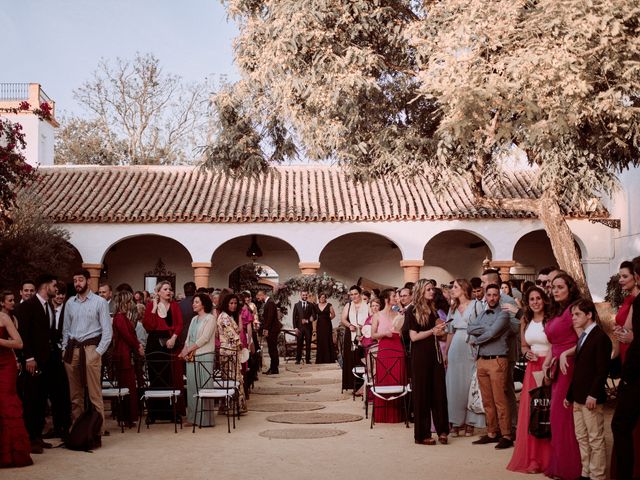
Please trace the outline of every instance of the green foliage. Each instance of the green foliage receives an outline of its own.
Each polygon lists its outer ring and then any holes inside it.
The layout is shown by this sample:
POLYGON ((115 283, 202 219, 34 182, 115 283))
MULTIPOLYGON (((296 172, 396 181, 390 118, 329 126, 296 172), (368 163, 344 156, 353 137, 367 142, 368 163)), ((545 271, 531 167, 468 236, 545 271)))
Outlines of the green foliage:
POLYGON ((636 0, 566 0, 527 0, 419 2, 404 0, 226 0, 228 11, 241 26, 235 52, 242 78, 216 99, 220 134, 209 150, 206 166, 244 174, 261 172, 269 165, 297 153, 311 160, 335 160, 360 178, 384 175, 428 175, 439 189, 447 188, 462 177, 470 180, 481 197, 485 180, 501 181, 505 155, 519 156, 537 171, 537 187, 585 205, 595 195, 610 192, 616 185, 616 172, 638 163, 640 144, 640 25, 640 6, 636 0))
POLYGON ((41 207, 42 203, 33 197, 32 193, 23 193, 18 195, 17 202, 18 206, 11 211, 10 223, 0 234, 0 287, 18 289, 22 280, 29 278, 33 279, 38 275, 44 273, 52 273, 62 279, 67 279, 77 265, 78 256, 76 250, 68 243, 69 235, 67 231, 56 225, 44 215, 41 207))
POLYGON ((291 304, 290 297, 294 292, 306 291, 319 297, 320 293, 324 293, 331 298, 337 298, 342 306, 347 303, 348 297, 348 287, 343 283, 330 276, 326 272, 320 275, 302 275, 294 277, 279 285, 274 293, 273 298, 281 311, 286 314, 291 304))

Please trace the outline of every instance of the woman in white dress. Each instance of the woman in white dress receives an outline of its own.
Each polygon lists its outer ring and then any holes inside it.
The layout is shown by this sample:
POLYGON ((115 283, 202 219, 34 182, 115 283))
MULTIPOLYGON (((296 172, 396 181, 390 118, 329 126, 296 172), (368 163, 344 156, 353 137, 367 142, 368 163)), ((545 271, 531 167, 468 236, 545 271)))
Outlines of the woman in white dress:
POLYGON ((463 429, 465 436, 473 436, 475 427, 482 428, 486 425, 484 413, 475 413, 468 408, 470 387, 476 370, 476 365, 473 350, 467 343, 467 327, 469 322, 477 317, 483 310, 481 302, 472 299, 472 287, 466 279, 456 279, 451 287, 450 292, 453 302, 448 317, 448 332, 445 356, 447 360, 446 383, 449 415, 449 419, 452 425, 451 435, 455 437, 459 435, 463 429))

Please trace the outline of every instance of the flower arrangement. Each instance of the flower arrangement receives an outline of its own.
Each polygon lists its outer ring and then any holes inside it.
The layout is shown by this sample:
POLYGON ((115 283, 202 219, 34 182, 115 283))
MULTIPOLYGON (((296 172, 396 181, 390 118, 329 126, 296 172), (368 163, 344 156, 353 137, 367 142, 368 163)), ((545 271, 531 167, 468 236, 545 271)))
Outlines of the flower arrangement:
POLYGON ((302 275, 294 277, 288 280, 284 284, 279 284, 275 290, 273 298, 276 303, 283 314, 287 314, 288 308, 291 304, 290 297, 294 292, 305 290, 318 296, 322 293, 326 294, 330 297, 338 299, 341 305, 347 304, 348 296, 348 287, 342 282, 330 276, 325 271, 321 274, 313 275, 302 275))

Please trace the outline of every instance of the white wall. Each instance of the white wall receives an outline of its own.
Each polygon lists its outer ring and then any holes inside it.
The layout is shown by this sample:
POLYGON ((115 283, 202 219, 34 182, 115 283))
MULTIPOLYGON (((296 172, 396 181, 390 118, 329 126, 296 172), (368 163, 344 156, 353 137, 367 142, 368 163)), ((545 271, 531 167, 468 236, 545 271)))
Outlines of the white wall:
POLYGON ((41 120, 33 114, 3 114, 2 116, 12 122, 21 124, 23 133, 25 134, 26 147, 23 152, 26 158, 27 163, 35 167, 54 164, 55 129, 49 122, 41 120))

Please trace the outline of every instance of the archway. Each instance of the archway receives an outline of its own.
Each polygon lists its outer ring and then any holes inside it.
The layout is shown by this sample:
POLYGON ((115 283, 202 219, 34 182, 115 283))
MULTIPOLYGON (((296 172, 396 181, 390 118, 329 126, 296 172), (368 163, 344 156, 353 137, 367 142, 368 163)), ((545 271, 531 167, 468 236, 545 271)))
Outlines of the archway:
POLYGON ((240 266, 233 270, 229 276, 228 287, 237 292, 248 290, 254 293, 260 288, 264 288, 268 290, 273 290, 279 283, 279 273, 269 266, 259 263, 250 262, 240 266))
POLYGON ((329 242, 323 249, 320 255, 321 272, 325 272, 331 276, 342 281, 346 284, 354 284, 360 281, 370 285, 395 286, 400 286, 404 283, 401 265, 402 255, 397 245, 390 239, 381 235, 367 232, 357 232, 341 236, 329 242))
POLYGON ((233 272, 248 264, 254 264, 264 267, 264 272, 258 275, 260 283, 266 285, 274 285, 300 273, 298 265, 299 261, 298 253, 290 244, 283 240, 275 237, 263 235, 244 235, 227 241, 218 247, 213 254, 211 260, 212 266, 210 278, 210 285, 217 288, 234 287, 231 285, 233 272), (258 248, 259 255, 253 256, 248 255, 254 243, 258 248))
MULTIPOLYGON (((549 238, 544 230, 535 230, 524 235, 515 244, 512 257, 516 264, 512 269, 512 273, 518 278, 530 280, 535 280, 535 276, 536 272, 545 267, 559 265, 553 252, 549 238)), ((582 258, 582 250, 578 241, 575 242, 580 258, 582 258)))
POLYGON ((193 270, 191 266, 191 255, 183 245, 174 239, 157 235, 140 235, 121 240, 111 246, 105 255, 103 261, 102 281, 108 281, 114 289, 121 283, 127 283, 137 290, 149 289, 156 283, 149 278, 162 279, 166 278, 173 282, 178 296, 182 291, 182 285, 189 281, 193 281, 193 270))
POLYGON ((425 264, 422 273, 423 277, 435 279, 440 284, 447 284, 455 278, 470 278, 478 276, 482 273, 484 259, 491 259, 491 250, 488 244, 479 236, 470 232, 459 230, 449 230, 440 233, 431 238, 424 248, 423 257, 425 264))

